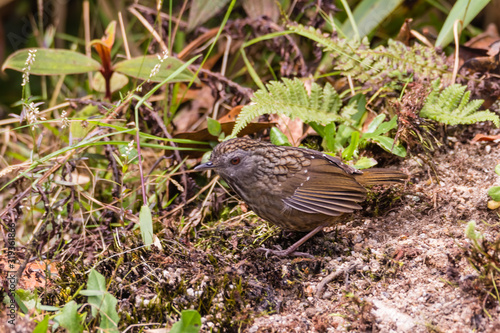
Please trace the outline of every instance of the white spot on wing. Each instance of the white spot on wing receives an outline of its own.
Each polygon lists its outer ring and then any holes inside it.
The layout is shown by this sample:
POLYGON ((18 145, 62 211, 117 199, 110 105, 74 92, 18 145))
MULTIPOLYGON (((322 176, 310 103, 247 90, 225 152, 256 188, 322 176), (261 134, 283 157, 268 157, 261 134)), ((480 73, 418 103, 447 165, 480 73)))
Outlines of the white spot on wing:
POLYGON ((307 182, 310 178, 310 177, 309 175, 306 179, 307 182))

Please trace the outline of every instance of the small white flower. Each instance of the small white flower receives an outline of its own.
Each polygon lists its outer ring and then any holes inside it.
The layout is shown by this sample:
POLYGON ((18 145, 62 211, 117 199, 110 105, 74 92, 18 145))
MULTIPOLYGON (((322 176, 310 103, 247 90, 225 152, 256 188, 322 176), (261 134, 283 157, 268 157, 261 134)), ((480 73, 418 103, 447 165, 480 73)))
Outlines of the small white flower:
POLYGON ((148 82, 150 82, 150 79, 158 74, 160 70, 161 66, 161 64, 159 63, 155 65, 151 72, 149 77, 148 82))
POLYGON ((44 103, 41 102, 36 104, 32 102, 29 104, 24 104, 25 109, 26 113, 27 122, 31 125, 32 130, 34 130, 37 122, 40 120, 45 120, 47 119, 43 117, 39 117, 39 111, 40 113, 38 106, 44 103))
POLYGON ((20 85, 25 86, 28 82, 29 84, 29 72, 31 69, 31 65, 34 63, 36 56, 37 49, 30 49, 28 52, 28 57, 22 70, 23 71, 22 78, 22 84, 20 85))
POLYGON ((163 51, 161 58, 159 54, 158 56, 158 60, 159 58, 160 62, 162 62, 168 58, 169 56, 169 52, 170 51, 167 50, 163 51))
POLYGON ((170 51, 166 50, 162 53, 161 57, 158 53, 157 55, 158 59, 160 62, 160 63, 156 64, 153 69, 152 69, 148 80, 146 81, 149 82, 150 82, 152 77, 156 76, 159 72, 161 68, 161 63, 165 60, 169 57, 169 52, 170 51))
POLYGON ((23 71, 22 77, 22 81, 21 85, 24 86, 28 83, 29 83, 29 72, 25 71, 23 71))
POLYGON ((132 140, 128 145, 126 149, 125 148, 125 152, 121 154, 121 156, 128 159, 128 158, 130 154, 134 148, 134 140, 132 140))
POLYGON ((67 112, 64 110, 61 115, 61 120, 62 124, 61 128, 64 129, 64 128, 69 127, 69 121, 67 117, 67 112))

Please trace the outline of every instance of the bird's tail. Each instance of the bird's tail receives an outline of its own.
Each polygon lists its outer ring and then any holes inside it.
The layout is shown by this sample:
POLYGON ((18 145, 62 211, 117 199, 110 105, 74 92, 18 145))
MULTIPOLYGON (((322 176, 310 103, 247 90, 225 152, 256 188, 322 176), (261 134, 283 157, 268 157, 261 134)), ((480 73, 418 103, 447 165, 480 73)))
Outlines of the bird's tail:
POLYGON ((379 168, 373 168, 371 169, 363 170, 363 174, 355 175, 355 179, 362 185, 364 186, 383 185, 399 183, 402 183, 409 179, 408 175, 400 171, 391 169, 379 168))

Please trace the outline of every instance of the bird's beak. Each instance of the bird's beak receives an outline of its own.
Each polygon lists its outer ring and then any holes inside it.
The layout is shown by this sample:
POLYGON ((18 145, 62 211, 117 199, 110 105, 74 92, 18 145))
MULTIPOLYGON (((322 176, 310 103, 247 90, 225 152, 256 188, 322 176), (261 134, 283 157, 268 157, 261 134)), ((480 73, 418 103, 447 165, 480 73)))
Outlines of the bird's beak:
POLYGON ((209 162, 201 164, 195 167, 194 170, 199 171, 210 170, 214 168, 215 167, 213 163, 210 160, 209 162))

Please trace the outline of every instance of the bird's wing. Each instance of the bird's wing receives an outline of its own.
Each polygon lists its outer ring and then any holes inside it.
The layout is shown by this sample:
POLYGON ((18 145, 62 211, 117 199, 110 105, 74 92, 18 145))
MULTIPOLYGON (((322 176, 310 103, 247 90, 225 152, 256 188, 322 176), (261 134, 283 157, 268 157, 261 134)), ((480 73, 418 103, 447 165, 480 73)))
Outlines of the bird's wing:
POLYGON ((319 213, 331 216, 338 216, 362 208, 357 204, 366 198, 366 189, 357 182, 351 174, 355 172, 349 169, 345 170, 348 166, 342 163, 343 168, 333 161, 326 157, 319 154, 310 154, 311 165, 289 175, 286 186, 289 191, 283 200, 284 203, 290 207, 308 213, 319 213))

